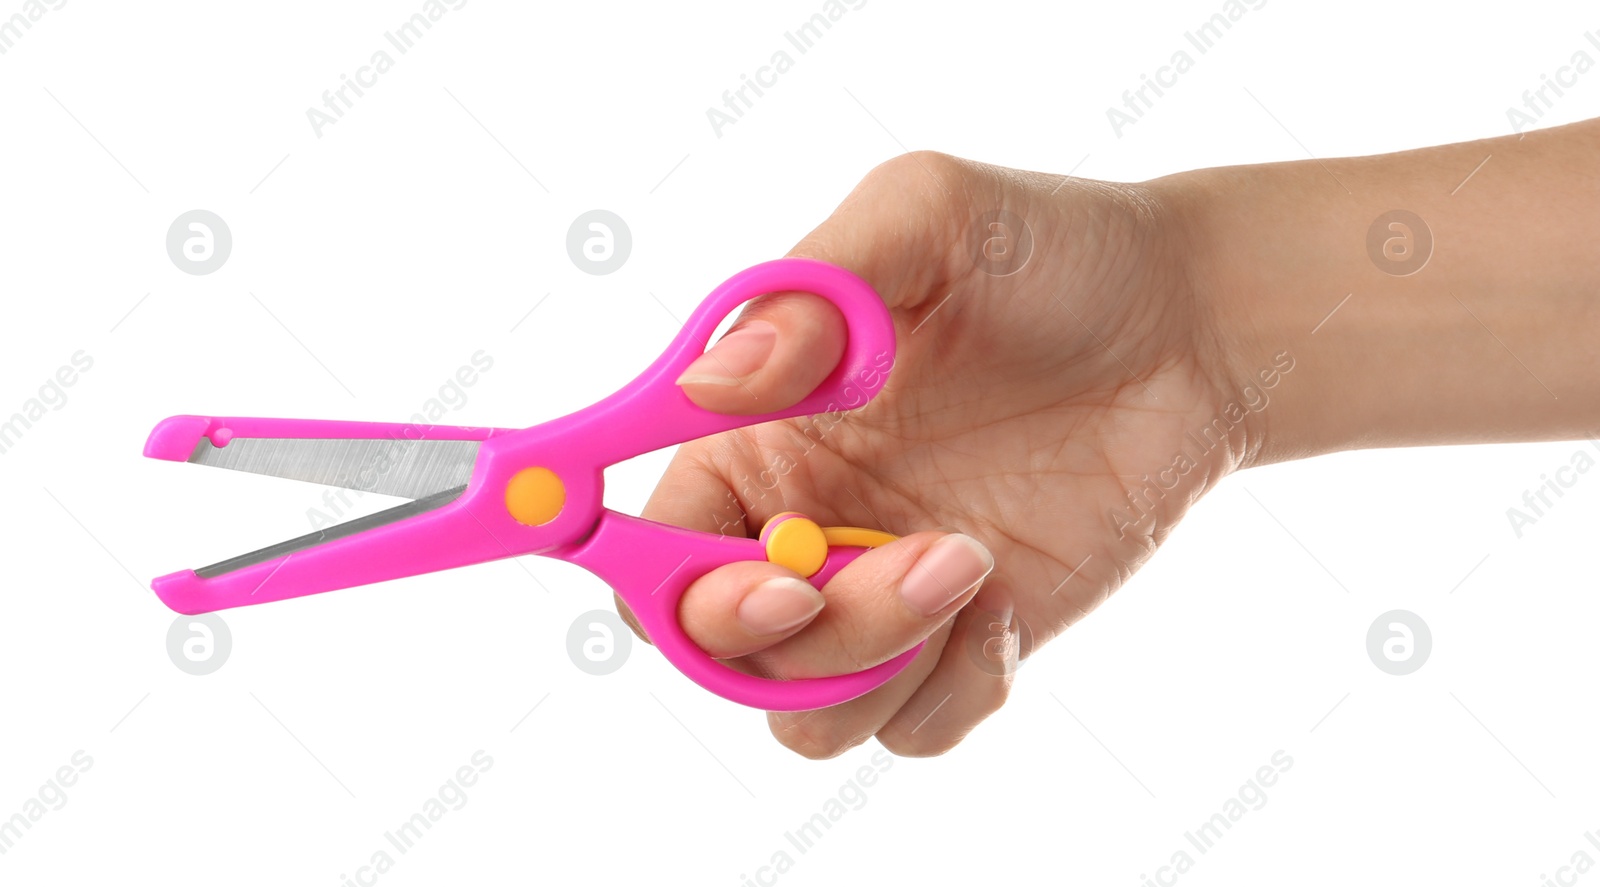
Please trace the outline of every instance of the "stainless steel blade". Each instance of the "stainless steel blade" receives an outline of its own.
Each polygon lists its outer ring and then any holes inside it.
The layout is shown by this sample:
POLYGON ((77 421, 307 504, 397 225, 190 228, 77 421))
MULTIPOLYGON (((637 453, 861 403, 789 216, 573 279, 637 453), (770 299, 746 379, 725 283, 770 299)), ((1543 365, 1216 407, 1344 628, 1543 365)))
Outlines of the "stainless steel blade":
POLYGON ((359 518, 194 570, 201 579, 210 578, 297 552, 331 541, 411 517, 446 505, 458 498, 465 489, 465 485, 449 489, 373 514, 359 518))
POLYGON ((202 437, 187 460, 193 463, 417 500, 468 484, 481 442, 475 441, 441 440, 235 438, 222 447, 214 446, 202 437))

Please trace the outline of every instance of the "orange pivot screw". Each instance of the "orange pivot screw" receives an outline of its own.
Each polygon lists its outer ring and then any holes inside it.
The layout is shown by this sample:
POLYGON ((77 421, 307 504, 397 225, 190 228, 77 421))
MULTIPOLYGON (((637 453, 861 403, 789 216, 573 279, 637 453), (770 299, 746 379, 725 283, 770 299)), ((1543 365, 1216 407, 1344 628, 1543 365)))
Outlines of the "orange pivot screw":
POLYGON ((513 518, 526 525, 539 526, 550 522, 558 515, 564 506, 566 493, 563 481, 552 471, 543 467, 531 467, 523 469, 513 476, 506 486, 505 501, 507 509, 513 518))
POLYGON ((895 540, 897 536, 881 531, 851 527, 822 527, 798 512, 784 512, 773 516, 764 526, 759 537, 765 548, 768 561, 788 568, 804 577, 810 577, 820 571, 826 560, 830 546, 842 546, 874 548, 895 540))

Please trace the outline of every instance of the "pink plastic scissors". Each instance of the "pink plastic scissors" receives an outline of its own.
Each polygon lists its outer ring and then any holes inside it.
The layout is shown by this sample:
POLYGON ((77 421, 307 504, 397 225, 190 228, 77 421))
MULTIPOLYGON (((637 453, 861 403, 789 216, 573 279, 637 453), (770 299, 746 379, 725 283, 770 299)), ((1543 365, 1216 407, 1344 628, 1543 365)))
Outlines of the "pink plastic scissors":
POLYGON ((291 598, 526 554, 539 554, 581 565, 605 581, 626 601, 657 648, 682 672, 708 690, 738 703, 776 711, 809 710, 848 701, 880 685, 905 668, 920 646, 859 673, 788 681, 746 675, 708 656, 686 636, 676 619, 679 599, 692 582, 718 566, 744 560, 770 560, 795 570, 819 587, 862 552, 895 537, 857 528, 822 528, 800 515, 784 514, 770 520, 758 539, 721 536, 679 528, 608 510, 602 505, 603 468, 638 455, 726 430, 788 417, 840 413, 862 406, 883 387, 894 358, 894 330, 887 309, 869 285, 845 269, 808 259, 783 259, 758 265, 735 275, 708 295, 661 357, 621 391, 571 415, 521 430, 310 420, 174 416, 159 423, 144 446, 146 457, 204 464, 411 498, 409 503, 215 564, 158 577, 152 586, 164 604, 189 615, 291 598), (789 409, 753 416, 723 416, 696 407, 674 381, 705 350, 716 327, 734 308, 764 293, 808 291, 835 303, 846 319, 849 336, 841 362, 813 393, 789 409))

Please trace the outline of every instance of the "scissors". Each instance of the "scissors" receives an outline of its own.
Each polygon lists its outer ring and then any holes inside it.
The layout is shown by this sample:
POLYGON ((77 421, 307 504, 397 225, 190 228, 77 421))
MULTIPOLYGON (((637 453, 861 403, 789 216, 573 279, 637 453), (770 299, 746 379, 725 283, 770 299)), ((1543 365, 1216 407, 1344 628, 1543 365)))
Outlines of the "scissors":
POLYGON ((207 566, 158 577, 151 585, 162 602, 179 613, 194 614, 291 598, 527 554, 556 558, 584 567, 604 581, 626 602, 653 643, 674 666, 701 686, 731 701, 772 711, 806 711, 842 703, 879 686, 901 671, 922 646, 853 674, 793 680, 771 679, 738 671, 704 653, 684 632, 677 619, 678 602, 691 583, 718 567, 747 560, 776 562, 794 570, 819 588, 861 553, 897 538, 885 532, 858 528, 824 528, 792 511, 774 516, 755 539, 692 531, 609 510, 602 503, 604 468, 638 455, 727 430, 790 417, 840 414, 865 405, 885 384, 895 353, 894 329, 887 308, 870 285, 845 269, 809 259, 789 258, 759 264, 730 277, 704 300, 661 356, 619 392, 569 415, 521 430, 318 420, 173 416, 157 424, 143 449, 146 457, 220 467, 410 498, 408 503, 207 566), (717 326, 734 308, 760 295, 790 291, 810 292, 830 301, 842 312, 849 330, 844 354, 836 368, 811 394, 789 409, 753 416, 720 415, 695 406, 675 381, 706 349, 717 326))

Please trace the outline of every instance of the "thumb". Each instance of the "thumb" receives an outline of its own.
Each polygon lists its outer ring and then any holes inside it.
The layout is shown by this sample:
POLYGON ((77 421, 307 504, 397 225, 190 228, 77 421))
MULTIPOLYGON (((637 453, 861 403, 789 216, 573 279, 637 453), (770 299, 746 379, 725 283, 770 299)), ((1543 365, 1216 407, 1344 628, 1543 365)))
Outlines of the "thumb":
MULTIPOLYGON (((852 271, 874 288, 890 307, 899 311, 915 310, 922 299, 956 277, 965 250, 951 246, 962 243, 970 210, 959 197, 973 180, 993 189, 995 180, 978 165, 942 155, 924 152, 897 158, 875 168, 822 224, 815 228, 788 254, 826 261, 852 271)), ((780 293, 752 300, 727 334, 685 370, 678 381, 689 398, 700 407, 723 414, 752 415, 789 408, 812 392, 832 371, 844 353, 847 333, 843 315, 828 301, 809 293, 780 293)))
POLYGON ((695 405, 722 414, 747 415, 772 412, 790 407, 811 393, 832 371, 844 353, 847 332, 844 318, 835 306, 818 296, 807 293, 784 293, 761 297, 750 304, 727 334, 687 367, 677 381, 695 405))

